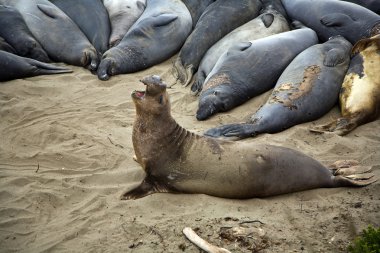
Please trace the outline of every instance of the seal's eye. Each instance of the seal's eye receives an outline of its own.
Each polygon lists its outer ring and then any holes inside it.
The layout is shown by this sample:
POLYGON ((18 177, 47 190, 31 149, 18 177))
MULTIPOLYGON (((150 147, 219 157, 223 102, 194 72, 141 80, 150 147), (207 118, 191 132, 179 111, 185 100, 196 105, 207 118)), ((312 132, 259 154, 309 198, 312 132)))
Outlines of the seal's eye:
POLYGON ((163 98, 162 94, 159 98, 159 102, 162 106, 163 102, 163 98))

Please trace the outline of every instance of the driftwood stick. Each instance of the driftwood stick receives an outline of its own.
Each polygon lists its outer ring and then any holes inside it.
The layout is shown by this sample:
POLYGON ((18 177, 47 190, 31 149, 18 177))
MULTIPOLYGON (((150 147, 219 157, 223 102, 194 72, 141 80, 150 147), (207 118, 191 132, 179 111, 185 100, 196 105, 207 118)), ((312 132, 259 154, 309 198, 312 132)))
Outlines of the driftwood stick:
POLYGON ((198 247, 203 250, 209 253, 232 253, 226 249, 222 248, 220 248, 209 243, 198 236, 191 228, 187 227, 186 226, 183 230, 184 235, 188 238, 189 242, 190 241, 198 247))

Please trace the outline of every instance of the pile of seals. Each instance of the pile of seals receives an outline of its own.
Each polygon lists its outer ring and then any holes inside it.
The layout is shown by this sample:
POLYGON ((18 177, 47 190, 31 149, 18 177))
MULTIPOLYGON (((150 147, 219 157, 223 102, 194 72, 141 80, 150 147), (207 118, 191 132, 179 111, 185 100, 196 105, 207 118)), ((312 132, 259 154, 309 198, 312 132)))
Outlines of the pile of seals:
POLYGON ((379 41, 380 27, 380 6, 373 1, 360 0, 352 1, 324 0, 244 0, 238 1, 220 0, 5 0, 0 0, 0 81, 44 74, 55 74, 71 72, 68 68, 51 64, 51 62, 59 62, 88 68, 102 80, 107 80, 113 75, 137 72, 162 62, 178 53, 173 65, 172 72, 176 80, 184 86, 191 84, 191 93, 199 96, 199 105, 195 116, 199 120, 204 120, 218 113, 230 110, 256 96, 274 88, 273 92, 267 102, 244 123, 218 126, 205 132, 208 136, 238 139, 255 136, 262 133, 275 133, 301 123, 318 119, 330 110, 339 99, 343 117, 331 123, 311 129, 312 132, 333 131, 341 135, 347 134, 359 125, 378 118, 380 109, 380 84, 376 74, 380 71, 379 41), (317 103, 323 99, 326 103, 317 103))

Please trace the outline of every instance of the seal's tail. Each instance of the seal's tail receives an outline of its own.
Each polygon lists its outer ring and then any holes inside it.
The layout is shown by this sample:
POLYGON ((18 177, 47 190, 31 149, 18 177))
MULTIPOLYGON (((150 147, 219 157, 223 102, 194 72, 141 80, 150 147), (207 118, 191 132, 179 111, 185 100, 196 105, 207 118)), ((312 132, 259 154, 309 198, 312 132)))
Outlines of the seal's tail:
POLYGON ((361 166, 358 161, 354 160, 341 160, 336 162, 329 166, 334 176, 334 181, 337 186, 354 186, 361 187, 366 186, 375 182, 378 180, 372 172, 371 174, 372 166, 361 166))

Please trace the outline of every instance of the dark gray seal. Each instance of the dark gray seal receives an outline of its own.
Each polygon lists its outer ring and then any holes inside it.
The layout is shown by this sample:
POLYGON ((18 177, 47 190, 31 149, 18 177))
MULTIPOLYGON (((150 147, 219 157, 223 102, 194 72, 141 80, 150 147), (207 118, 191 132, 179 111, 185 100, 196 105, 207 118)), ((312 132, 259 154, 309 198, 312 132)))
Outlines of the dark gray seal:
POLYGON ((380 2, 377 0, 343 0, 345 1, 357 4, 366 8, 380 15, 380 2))
POLYGON ((179 0, 148 0, 146 10, 131 28, 118 45, 108 50, 103 56, 97 73, 100 80, 107 80, 113 75, 136 72, 147 68, 166 60, 177 52, 184 42, 191 31, 192 23, 191 16, 185 5, 179 0))
POLYGON ((318 42, 318 38, 314 31, 308 28, 304 28, 274 35, 247 43, 241 43, 232 47, 220 57, 210 74, 209 74, 199 98, 199 104, 196 116, 197 120, 204 120, 217 113, 227 111, 245 102, 254 97, 267 91, 275 86, 276 82, 284 70, 299 53, 318 42))
POLYGON ((244 0, 238 1, 222 0, 218 0, 208 6, 199 19, 191 35, 187 38, 185 43, 181 49, 173 67, 173 75, 184 85, 188 85, 192 79, 193 75, 198 68, 202 58, 208 49, 229 32, 258 16, 260 10, 262 6, 260 0, 244 0))
POLYGON ((34 37, 27 26, 22 16, 17 9, 10 6, 0 5, 0 36, 4 38, 6 42, 12 46, 15 50, 17 55, 38 60, 38 61, 49 62, 51 61, 46 53, 38 41, 34 37))
POLYGON ((108 13, 101 0, 48 0, 58 7, 74 21, 85 35, 97 51, 101 55, 108 50, 108 43, 110 35, 111 29, 108 13))
POLYGON ((134 91, 131 96, 136 108, 136 116, 133 126, 132 138, 136 161, 140 164, 146 173, 146 177, 140 185, 122 195, 121 199, 137 199, 153 193, 161 192, 206 194, 218 197, 243 199, 257 197, 265 197, 322 187, 364 186, 376 181, 372 173, 360 174, 367 171, 371 168, 360 166, 353 167, 345 161, 336 162, 334 168, 329 169, 316 160, 298 151, 283 147, 268 145, 262 145, 251 142, 239 142, 219 140, 195 134, 179 126, 171 115, 169 98, 165 85, 158 76, 150 76, 141 80, 146 86, 146 91, 134 91))
POLYGON ((93 70, 96 70, 98 63, 98 58, 96 50, 91 44, 83 33, 78 27, 66 14, 53 4, 46 0, 0 0, 0 4, 4 3, 18 9, 25 21, 29 29, 38 42, 42 45, 43 49, 47 52, 50 59, 57 62, 64 62, 73 65, 87 67, 93 70))
POLYGON ((252 137, 262 133, 276 133, 298 124, 315 120, 327 113, 336 104, 341 86, 350 61, 350 57, 351 43, 341 36, 337 36, 322 44, 314 45, 301 53, 294 59, 280 76, 272 93, 268 100, 251 118, 246 124, 230 124, 211 129, 206 131, 205 135, 216 137, 232 137, 243 138, 252 137))
POLYGON ((256 18, 233 30, 221 39, 210 48, 203 57, 195 76, 195 80, 191 87, 191 91, 197 95, 202 90, 204 81, 213 68, 220 57, 228 48, 237 43, 242 42, 251 41, 290 30, 287 20, 278 12, 269 6, 264 10, 262 11, 260 15, 256 18))
POLYGON ((183 0, 181 1, 185 4, 189 11, 192 17, 193 25, 193 27, 195 27, 200 17, 208 6, 217 0, 183 0))
POLYGON ((341 35, 354 44, 361 39, 369 37, 379 33, 380 29, 380 16, 373 12, 361 6, 349 2, 334 0, 281 0, 290 18, 297 20, 316 31, 321 42, 327 41, 331 36, 341 35))
POLYGON ((16 79, 41 75, 56 74, 73 72, 69 69, 42 62, 32 59, 23 57, 10 53, 4 51, 0 51, 0 81, 6 81, 16 79))
POLYGON ((312 128, 311 132, 333 132, 339 135, 346 135, 360 125, 376 120, 380 115, 380 80, 379 76, 380 70, 380 35, 375 36, 367 39, 363 39, 356 43, 352 50, 353 56, 351 60, 350 65, 342 85, 339 98, 342 117, 335 120, 325 125, 312 128))

